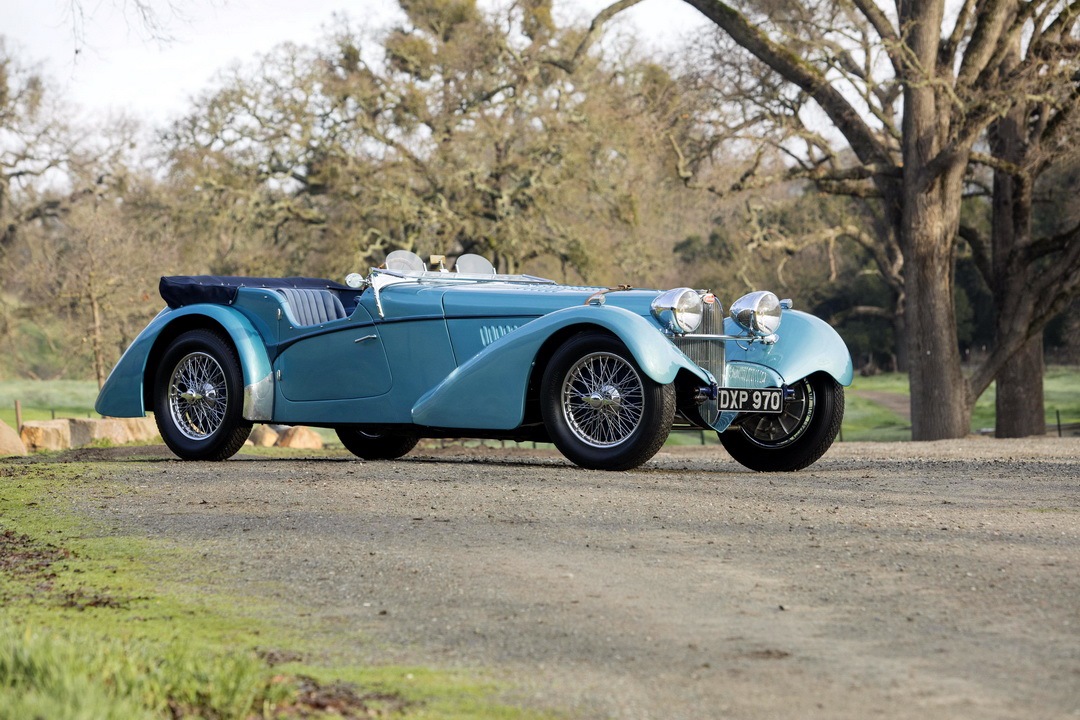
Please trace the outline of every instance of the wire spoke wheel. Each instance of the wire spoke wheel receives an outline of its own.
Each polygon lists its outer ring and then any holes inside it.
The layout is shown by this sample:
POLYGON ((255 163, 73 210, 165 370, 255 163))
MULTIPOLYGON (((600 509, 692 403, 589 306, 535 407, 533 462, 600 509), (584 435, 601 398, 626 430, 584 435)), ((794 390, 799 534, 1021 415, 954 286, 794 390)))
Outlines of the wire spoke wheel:
POLYGON ((626 441, 639 426, 644 412, 644 402, 642 381, 636 370, 624 359, 611 353, 595 353, 581 358, 568 372, 562 385, 562 408, 567 424, 578 439, 591 446, 601 448, 614 446, 626 441))
POLYGON ((545 368, 540 395, 542 415, 547 432, 552 441, 567 458, 581 467, 608 470, 627 470, 640 466, 657 452, 668 436, 675 412, 675 395, 673 385, 658 383, 643 372, 628 349, 619 338, 603 332, 583 332, 572 337, 556 350, 545 368))
POLYGON ((805 468, 820 458, 832 444, 839 430, 844 414, 844 389, 831 377, 822 372, 798 381, 790 387, 781 414, 750 414, 740 418, 737 426, 719 434, 720 441, 734 459, 751 469, 759 471, 789 472, 805 468))
POLYGON ((417 435, 408 432, 390 433, 385 433, 353 426, 343 426, 336 428, 337 436, 346 449, 358 457, 369 460, 390 460, 399 458, 409 453, 416 445, 419 439, 417 435))
POLYGON ((243 397, 244 379, 236 351, 228 338, 208 329, 195 329, 179 335, 167 347, 155 371, 154 394, 154 412, 159 430, 166 445, 183 460, 223 460, 238 452, 251 431, 251 422, 243 418, 243 397))
POLYGON ((173 371, 169 386, 169 410, 176 428, 186 437, 193 440, 201 440, 207 438, 219 429, 224 421, 228 398, 228 391, 224 372, 214 357, 202 352, 194 352, 182 358, 173 371))

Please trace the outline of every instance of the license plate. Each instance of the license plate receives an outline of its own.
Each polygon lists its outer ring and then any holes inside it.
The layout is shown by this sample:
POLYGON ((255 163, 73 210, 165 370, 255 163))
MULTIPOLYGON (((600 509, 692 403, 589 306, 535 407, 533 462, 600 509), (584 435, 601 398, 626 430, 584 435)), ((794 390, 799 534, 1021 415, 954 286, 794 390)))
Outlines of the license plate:
POLYGON ((727 412, 780 413, 783 409, 783 388, 764 388, 754 389, 732 388, 718 388, 717 393, 718 411, 727 412))

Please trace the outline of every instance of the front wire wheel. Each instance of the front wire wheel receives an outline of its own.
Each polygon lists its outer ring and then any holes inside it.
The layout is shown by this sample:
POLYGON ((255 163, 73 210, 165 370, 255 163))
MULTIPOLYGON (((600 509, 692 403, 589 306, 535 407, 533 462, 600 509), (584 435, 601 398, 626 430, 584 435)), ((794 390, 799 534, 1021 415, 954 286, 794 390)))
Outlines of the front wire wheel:
POLYGON ((555 352, 544 374, 541 389, 541 399, 544 422, 552 441, 566 457, 579 466, 592 469, 625 470, 639 466, 651 458, 666 440, 674 417, 675 399, 673 386, 657 383, 643 373, 623 343, 614 336, 598 332, 586 332, 573 337, 555 352))
POLYGON ((844 415, 844 389, 830 376, 820 373, 798 381, 791 389, 791 395, 785 399, 783 412, 779 414, 751 414, 738 419, 737 425, 719 435, 720 442, 735 460, 752 470, 782 472, 799 470, 817 461, 830 447, 839 431, 844 415))
POLYGON ((168 347, 156 372, 154 391, 154 405, 155 419, 164 442, 176 455, 187 460, 223 460, 235 454, 243 445, 251 430, 251 423, 242 418, 243 380, 238 358, 230 342, 214 332, 207 330, 193 330, 178 336, 168 347))

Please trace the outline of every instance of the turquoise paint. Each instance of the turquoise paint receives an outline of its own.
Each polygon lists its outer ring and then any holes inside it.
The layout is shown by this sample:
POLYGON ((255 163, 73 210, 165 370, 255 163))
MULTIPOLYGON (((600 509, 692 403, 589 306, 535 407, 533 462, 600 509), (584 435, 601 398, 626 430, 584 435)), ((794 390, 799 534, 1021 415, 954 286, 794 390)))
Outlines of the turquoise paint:
MULTIPOLYGON (((278 391, 275 406, 275 419, 292 424, 305 423, 328 425, 346 423, 412 423, 411 407, 422 394, 441 381, 454 370, 454 357, 444 319, 431 319, 400 322, 378 322, 356 333, 362 335, 376 329, 391 371, 392 382, 385 393, 371 397, 355 397, 303 402, 291 401, 278 391)), ((364 312, 368 312, 367 293, 362 302, 364 312)), ((340 357, 327 358, 326 362, 343 362, 340 357)), ((364 372, 365 368, 353 364, 354 372, 364 372)), ((375 309, 372 301, 369 309, 375 309)))
MULTIPOLYGON (((849 351, 842 339, 831 326, 819 318, 800 311, 786 310, 777 333, 779 340, 773 344, 728 341, 726 348, 726 358, 729 363, 738 362, 755 364, 771 368, 782 377, 784 383, 791 383, 819 371, 826 372, 844 386, 850 385, 853 378, 853 367, 849 351)), ((725 332, 729 334, 741 334, 741 328, 728 317, 725 321, 725 332)))
MULTIPOLYGON (((595 326, 613 333, 625 343, 644 373, 663 385, 672 382, 681 368, 690 371, 704 384, 714 381, 666 339, 648 309, 656 291, 610 292, 601 306, 583 304, 597 288, 536 285, 477 286, 401 284, 382 290, 383 316, 379 316, 372 291, 364 293, 350 318, 311 328, 293 328, 276 316, 282 302, 277 294, 260 288, 241 288, 233 306, 199 305, 161 312, 123 354, 98 397, 96 408, 103 415, 128 417, 144 415, 143 384, 148 356, 169 324, 191 315, 209 317, 225 328, 237 349, 245 380, 245 418, 330 425, 342 423, 414 423, 436 427, 510 430, 523 421, 527 385, 538 351, 552 334, 573 326, 595 326), (292 388, 284 388, 272 378, 270 359, 280 353, 273 369, 281 369, 286 382, 300 379, 292 388), (358 383, 350 379, 359 372, 367 375, 358 383), (377 338, 353 343, 371 333, 377 338)), ((849 353, 836 332, 820 319, 797 311, 785 311, 776 344, 727 342, 729 386, 762 387, 789 384, 817 371, 827 372, 843 385, 851 383, 853 371, 849 353)), ((723 415, 715 428, 724 430, 734 416, 723 415)), ((724 331, 742 334, 729 318, 724 331)))
POLYGON ((174 310, 165 309, 141 332, 122 356, 106 381, 95 403, 95 410, 102 415, 116 417, 144 417, 146 410, 143 400, 143 383, 148 357, 161 333, 172 323, 183 317, 195 315, 211 318, 224 328, 236 347, 246 387, 264 379, 272 372, 266 349, 266 340, 257 332, 249 319, 232 308, 210 304, 197 304, 174 310))
POLYGON ((140 417, 145 415, 143 396, 143 380, 147 358, 157 337, 167 324, 173 311, 166 309, 157 315, 124 352, 104 384, 95 402, 95 411, 103 416, 114 417, 140 417))
MULTIPOLYGON (((314 326, 317 330, 328 330, 309 337, 304 337, 288 345, 274 361, 274 369, 280 373, 277 383, 281 398, 296 402, 309 402, 327 400, 341 400, 382 395, 391 389, 392 375, 379 328, 375 326, 369 313, 362 307, 357 307, 351 317, 314 326)), ((284 316, 280 321, 279 336, 283 344, 310 331, 312 327, 294 328, 284 316)))
POLYGON ((692 363, 665 338, 654 324, 639 315, 619 307, 581 305, 558 310, 523 325, 515 331, 497 339, 452 372, 413 406, 412 417, 414 423, 436 427, 506 429, 516 428, 522 422, 528 381, 536 355, 543 343, 557 331, 576 325, 594 325, 610 331, 623 341, 645 374, 660 384, 671 383, 680 369, 687 369, 706 383, 711 381, 704 371, 692 363))
MULTIPOLYGON (((842 339, 831 326, 814 316, 798 311, 784 310, 776 344, 729 341, 726 346, 727 368, 726 386, 751 388, 780 386, 793 383, 819 371, 828 373, 842 385, 849 386, 853 378, 853 367, 850 355, 842 339)), ((712 426, 719 432, 725 431, 739 414, 730 412, 721 414, 712 426)), ((741 328, 728 317, 725 321, 725 333, 740 334, 741 328)))

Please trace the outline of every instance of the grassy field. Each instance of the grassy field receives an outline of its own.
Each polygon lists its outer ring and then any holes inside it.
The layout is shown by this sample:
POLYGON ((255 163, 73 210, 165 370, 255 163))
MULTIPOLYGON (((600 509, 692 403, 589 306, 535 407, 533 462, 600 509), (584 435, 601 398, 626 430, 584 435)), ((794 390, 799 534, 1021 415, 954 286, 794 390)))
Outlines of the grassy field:
POLYGON ((15 400, 22 402, 22 420, 45 420, 53 418, 78 417, 98 417, 92 410, 98 391, 96 383, 92 381, 64 380, 41 381, 29 380, 0 381, 0 419, 11 427, 15 427, 15 400))
MULTIPOLYGON (((891 396, 902 404, 908 399, 908 378, 901 374, 883 374, 871 377, 856 376, 851 387, 846 391, 846 411, 842 434, 844 441, 902 441, 910 439, 910 422, 879 398, 891 396)), ((23 420, 41 420, 56 417, 94 417, 93 404, 97 394, 96 384, 89 381, 20 381, 0 381, 0 419, 14 428, 15 422, 14 401, 21 400, 23 420)), ((1048 432, 1055 433, 1058 413, 1063 424, 1080 424, 1080 367, 1049 367, 1044 378, 1045 402, 1048 432)), ((977 402, 972 419, 971 428, 973 433, 992 430, 995 420, 994 385, 977 402)), ((675 444, 717 443, 713 433, 682 432, 673 434, 670 442, 675 444)), ((329 445, 339 446, 333 431, 319 431, 329 445)))
MULTIPOLYGON (((871 377, 856 376, 846 395, 846 411, 842 434, 845 441, 887 441, 910 440, 910 422, 881 403, 864 396, 892 395, 901 400, 909 398, 908 377, 901 374, 884 374, 871 377)), ((1059 413, 1062 424, 1080 424, 1080 367, 1049 367, 1044 377, 1044 402, 1048 432, 1055 433, 1059 413)), ((972 433, 992 432, 995 422, 995 385, 991 386, 976 403, 971 422, 972 433)))

